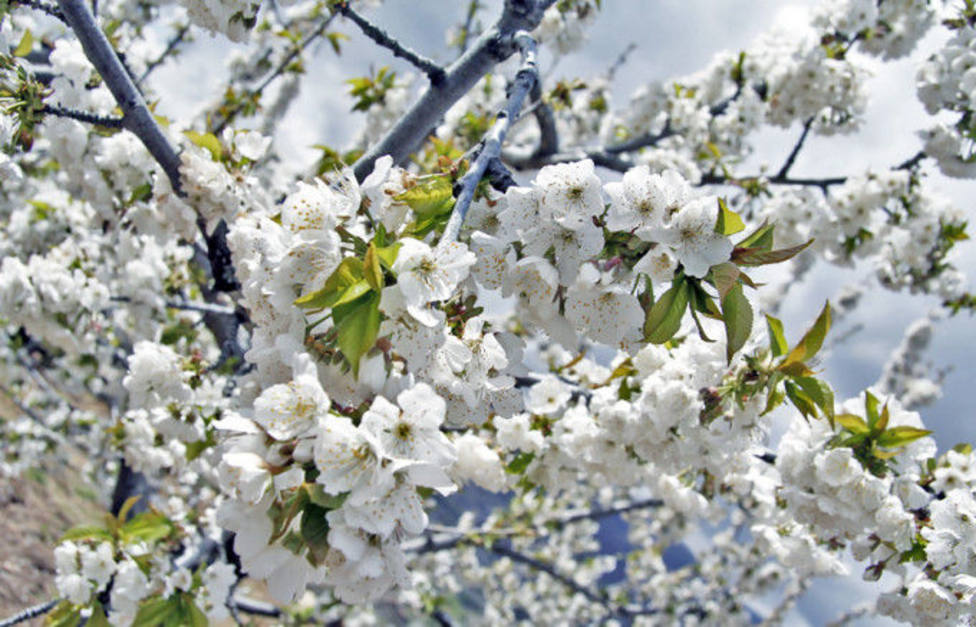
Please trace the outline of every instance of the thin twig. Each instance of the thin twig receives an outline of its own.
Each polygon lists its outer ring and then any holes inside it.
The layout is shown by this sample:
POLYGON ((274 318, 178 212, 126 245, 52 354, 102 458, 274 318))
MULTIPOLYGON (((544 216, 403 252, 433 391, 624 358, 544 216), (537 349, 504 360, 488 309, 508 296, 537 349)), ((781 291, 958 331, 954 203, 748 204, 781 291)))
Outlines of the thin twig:
POLYGON ((521 31, 514 36, 521 52, 522 64, 513 82, 507 102, 484 138, 478 155, 470 169, 456 185, 457 201, 440 242, 454 242, 457 238, 478 184, 484 176, 490 162, 500 156, 502 144, 513 121, 517 116, 531 88, 538 80, 537 55, 537 44, 528 32, 521 31))
POLYGON ((466 18, 461 31, 459 48, 462 55, 466 50, 471 37, 471 30, 474 18, 480 6, 479 0, 470 0, 467 10, 466 18))
POLYGON ((182 24, 178 29, 175 35, 170 39, 162 53, 154 59, 148 63, 144 71, 135 83, 140 86, 157 67, 161 65, 184 39, 190 29, 189 24, 182 24))
POLYGON ((898 165, 893 169, 898 170, 905 170, 913 168, 915 166, 928 156, 925 152, 920 150, 915 155, 898 165))
MULTIPOLYGON (((335 17, 337 13, 331 13, 311 32, 298 44, 290 49, 288 53, 257 87, 249 92, 253 95, 260 96, 265 89, 289 67, 294 59, 316 39, 324 33, 335 17)), ((212 127, 212 132, 218 135, 234 118, 243 108, 243 103, 235 105, 231 110, 221 117, 219 122, 212 127)))
POLYGON ((59 106, 45 104, 40 112, 43 114, 73 119, 82 122, 101 126, 109 128, 123 128, 123 118, 117 118, 98 115, 83 111, 58 107, 59 106))
POLYGON ((807 138, 815 118, 811 117, 804 122, 802 132, 798 140, 791 151, 783 165, 777 173, 776 178, 785 178, 792 167, 807 138))
MULTIPOLYGON (((217 315, 230 316, 236 316, 237 312, 234 308, 215 304, 186 301, 178 301, 168 300, 164 302, 165 308, 192 311, 217 315)), ((132 298, 125 296, 112 296, 109 301, 118 302, 129 303, 133 302, 132 298)))
POLYGON ((129 75, 116 52, 96 22, 91 12, 82 0, 57 0, 67 22, 75 33, 85 53, 109 88, 123 113, 123 127, 135 134, 166 173, 175 192, 181 194, 181 187, 179 169, 181 160, 162 132, 148 108, 142 96, 129 75))
POLYGON ((402 45, 397 40, 362 16, 349 6, 348 2, 343 2, 337 5, 338 11, 356 24, 365 35, 381 46, 391 51, 395 57, 404 59, 426 74, 432 83, 437 84, 443 81, 446 75, 445 70, 433 61, 402 45))
POLYGON ((51 610, 60 603, 60 599, 53 599, 45 603, 28 608, 13 616, 0 622, 0 627, 9 627, 45 614, 51 610))
POLYGON ((618 56, 616 59, 606 72, 607 82, 612 82, 617 72, 627 61, 630 55, 638 46, 636 42, 630 42, 627 46, 618 56))
POLYGON ((272 604, 244 597, 235 597, 231 602, 235 609, 248 614, 260 616, 275 617, 281 616, 281 610, 272 604))

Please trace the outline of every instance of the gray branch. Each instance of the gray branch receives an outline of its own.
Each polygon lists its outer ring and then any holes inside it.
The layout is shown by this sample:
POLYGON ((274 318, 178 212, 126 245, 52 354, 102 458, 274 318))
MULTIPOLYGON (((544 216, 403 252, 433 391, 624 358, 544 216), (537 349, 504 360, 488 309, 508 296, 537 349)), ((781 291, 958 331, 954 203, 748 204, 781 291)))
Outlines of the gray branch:
POLYGON ((45 104, 41 111, 42 114, 73 119, 82 122, 102 126, 108 128, 123 128, 123 118, 119 118, 103 116, 79 110, 64 108, 52 105, 45 104))
POLYGON ((67 22, 78 38, 88 59, 95 67, 112 93, 123 114, 122 126, 137 136, 167 175, 173 188, 177 193, 181 192, 179 168, 181 160, 162 132, 116 52, 97 24, 91 12, 82 0, 58 0, 58 5, 67 22))
POLYGON ((44 615, 55 607, 60 601, 60 599, 54 599, 45 603, 28 608, 13 616, 0 622, 0 627, 11 627, 20 623, 25 622, 33 618, 44 615))
POLYGON ((483 140, 477 157, 469 170, 460 180, 457 185, 457 200, 452 214, 446 226, 440 242, 451 242, 456 240, 479 183, 484 176, 490 163, 499 157, 504 140, 523 103, 534 84, 538 83, 537 48, 535 40, 525 31, 520 31, 515 36, 515 40, 520 49, 522 60, 522 64, 513 82, 507 102, 483 140))
POLYGON ((498 63, 508 58, 516 49, 514 34, 521 30, 531 31, 538 25, 546 8, 553 4, 556 0, 506 0, 501 16, 495 24, 484 32, 463 55, 446 69, 444 80, 437 84, 430 84, 422 95, 394 126, 354 164, 353 169, 358 180, 362 181, 372 171, 375 160, 384 155, 390 154, 396 164, 402 164, 438 122, 445 112, 471 89, 474 85, 498 63))

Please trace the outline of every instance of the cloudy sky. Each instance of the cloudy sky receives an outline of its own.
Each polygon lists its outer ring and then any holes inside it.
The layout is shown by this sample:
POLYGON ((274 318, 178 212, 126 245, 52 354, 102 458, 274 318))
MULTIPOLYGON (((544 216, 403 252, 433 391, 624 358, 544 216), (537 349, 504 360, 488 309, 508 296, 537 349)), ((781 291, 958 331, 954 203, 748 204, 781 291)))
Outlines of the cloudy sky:
MULTIPOLYGON (((631 42, 638 46, 618 73, 612 90, 618 105, 626 102, 627 95, 642 83, 684 75, 702 69, 717 51, 745 49, 757 35, 773 27, 792 28, 804 22, 812 1, 742 0, 604 0, 604 8, 589 32, 589 42, 582 51, 561 60, 551 74, 552 78, 601 74, 631 42)), ((945 36, 942 32, 930 35, 909 59, 893 64, 875 64, 866 124, 861 132, 851 136, 810 139, 792 171, 795 176, 822 176, 861 172, 870 166, 879 171, 912 156, 921 147, 913 131, 930 124, 914 93, 914 76, 918 63, 934 51, 945 36)), ((351 37, 338 59, 327 45, 320 46, 309 68, 300 99, 289 115, 276 142, 280 153, 296 158, 296 163, 310 163, 316 155, 309 145, 321 142, 340 147, 353 138, 363 123, 362 116, 348 114, 351 104, 344 81, 386 64, 404 72, 408 68, 378 49, 347 23, 338 27, 351 37)), ((835 385, 839 398, 851 397, 878 378, 882 364, 899 343, 907 326, 939 304, 937 300, 869 288, 858 311, 835 329, 837 335, 857 325, 864 328, 832 351, 824 365, 826 378, 835 385)), ((942 450, 959 441, 976 441, 976 424, 970 392, 973 371, 971 351, 976 344, 976 320, 964 314, 938 325, 929 358, 937 369, 952 368, 945 380, 944 397, 922 412, 926 424, 935 431, 942 450)), ((465 3, 454 0, 389 0, 370 16, 407 44, 441 62, 452 59, 442 33, 461 20, 465 3)), ((221 71, 216 59, 229 58, 234 48, 218 41, 204 41, 177 67, 173 64, 159 71, 159 82, 188 81, 199 88, 169 95, 164 101, 172 115, 185 115, 216 96, 221 84, 214 76, 221 71), (213 92, 201 99, 208 86, 213 92)), ((825 298, 834 298, 850 281, 870 284, 870 269, 843 272, 821 264, 801 287, 793 289, 781 312, 789 337, 796 337, 811 321, 825 298)), ((863 593, 858 580, 817 584, 800 602, 801 615, 815 624, 836 616, 863 593)), ((763 131, 757 143, 757 154, 742 170, 751 171, 760 163, 780 164, 799 135, 799 129, 763 131)), ((972 217, 973 183, 950 181, 933 173, 931 182, 972 217)), ((955 261, 963 269, 976 268, 976 246, 964 244, 955 261)), ((493 19, 501 2, 485 1, 484 22, 493 19)), ((877 592, 876 584, 862 589, 877 592)))

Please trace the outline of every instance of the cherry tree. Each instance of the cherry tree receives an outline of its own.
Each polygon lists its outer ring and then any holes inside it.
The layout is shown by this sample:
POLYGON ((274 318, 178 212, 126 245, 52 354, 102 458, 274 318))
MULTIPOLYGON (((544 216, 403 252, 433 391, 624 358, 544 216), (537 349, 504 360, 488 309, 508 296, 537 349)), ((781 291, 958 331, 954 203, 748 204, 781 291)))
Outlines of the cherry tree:
POLYGON ((374 22, 378 1, 251 2, 196 0, 162 3, 13 0, 0 3, 0 170, 4 256, 0 270, 0 390, 19 412, 0 421, 5 476, 71 456, 104 494, 105 521, 69 530, 54 547, 57 598, 1 622, 9 626, 44 613, 52 625, 194 625, 256 613, 287 621, 393 621, 657 624, 781 622, 817 576, 857 576, 880 581, 868 604, 835 610, 841 622, 870 612, 917 624, 955 624, 976 620, 976 459, 968 444, 940 452, 917 410, 939 394, 939 378, 919 363, 939 314, 911 326, 876 384, 851 399, 839 399, 820 369, 833 322, 857 307, 856 292, 809 311, 807 327, 786 329, 776 313, 817 264, 868 269, 885 289, 936 296, 949 314, 976 308, 951 252, 967 236, 965 215, 939 194, 938 177, 976 177, 976 5, 969 0, 827 0, 803 31, 769 32, 743 50, 718 54, 703 71, 642 86, 623 104, 610 91, 623 57, 602 75, 555 80, 548 69, 585 42, 586 28, 606 10, 599 0, 514 0, 463 3, 458 25, 448 33, 452 58, 429 59, 374 22), (854 133, 865 120, 869 66, 906 57, 931 31, 943 34, 912 78, 930 119, 916 130, 918 151, 895 162, 813 178, 793 172, 807 139, 854 133), (348 38, 365 38, 382 56, 404 59, 412 73, 382 67, 330 87, 348 92, 365 128, 350 146, 318 145, 318 161, 302 163, 277 138, 303 83, 317 79, 311 51, 323 41, 339 56, 348 38), (157 71, 194 45, 238 42, 218 102, 200 102, 194 116, 169 116, 157 71), (769 126, 800 131, 788 155, 757 155, 757 134, 769 126), (665 548, 693 542, 693 561, 679 568, 665 562, 665 548), (266 583, 269 604, 240 594, 247 578, 266 583), (611 522, 622 536, 611 551, 603 542, 611 522))

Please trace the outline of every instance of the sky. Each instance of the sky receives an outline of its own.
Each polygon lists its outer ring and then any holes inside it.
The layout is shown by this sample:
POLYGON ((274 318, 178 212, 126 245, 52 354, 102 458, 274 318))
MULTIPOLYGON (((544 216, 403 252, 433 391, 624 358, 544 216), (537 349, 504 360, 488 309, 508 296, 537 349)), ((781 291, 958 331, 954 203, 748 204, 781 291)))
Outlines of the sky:
MULTIPOLYGON (((551 77, 600 75, 632 41, 637 46, 611 86, 618 105, 640 84, 691 73, 703 68, 717 52, 746 48, 756 36, 774 26, 789 28, 804 23, 811 1, 743 0, 604 0, 604 8, 589 32, 589 41, 581 51, 561 59, 551 77)), ((913 132, 930 123, 914 93, 914 75, 920 61, 939 44, 942 34, 930 35, 909 59, 891 64, 875 64, 865 125, 856 135, 810 139, 791 172, 796 176, 823 176, 859 172, 868 167, 882 170, 913 155, 921 146, 913 132)), ((407 69, 401 61, 388 57, 346 22, 338 28, 350 36, 338 58, 327 45, 320 46, 309 66, 300 99, 284 122, 276 146, 298 163, 310 163, 316 156, 310 144, 321 143, 341 147, 356 136, 364 117, 348 113, 351 106, 343 80, 369 73, 371 67, 390 65, 402 72, 407 69)), ((833 349, 823 365, 825 378, 836 387, 838 399, 851 397, 878 379, 884 360, 900 344, 905 328, 939 304, 936 298, 893 293, 869 286, 859 309, 834 330, 839 334, 856 325, 864 328, 833 349)), ((976 319, 964 314, 938 324, 928 358, 937 369, 948 369, 943 398, 921 412, 942 450, 960 441, 976 441, 976 418, 969 395, 974 369, 971 351, 976 345, 976 319)), ((461 20, 465 3, 454 0, 388 0, 369 16, 408 45, 440 62, 452 59, 442 33, 461 20)), ((163 103, 177 117, 196 110, 208 85, 213 90, 208 99, 215 99, 221 82, 213 77, 218 59, 228 59, 235 48, 222 40, 203 41, 177 65, 171 64, 159 70, 160 83, 179 78, 201 87, 193 91, 168 95, 163 103)), ((789 337, 797 337, 812 321, 824 299, 835 297, 851 281, 869 284, 870 269, 848 272, 820 264, 800 287, 794 288, 780 312, 789 337)), ((816 585, 800 601, 800 613, 792 615, 790 622, 806 620, 816 624, 837 616, 841 608, 857 601, 859 595, 877 593, 878 586, 845 579, 816 585)), ((759 134, 756 157, 742 167, 744 173, 760 163, 780 164, 800 133, 797 127, 787 130, 770 129, 759 134)), ((926 168, 932 182, 976 223, 974 183, 949 180, 926 168)), ((976 268, 976 244, 963 244, 954 261, 960 269, 976 268)), ((484 21, 492 20, 501 2, 485 1, 484 21)), ((968 279, 969 290, 976 290, 976 281, 968 279)))

